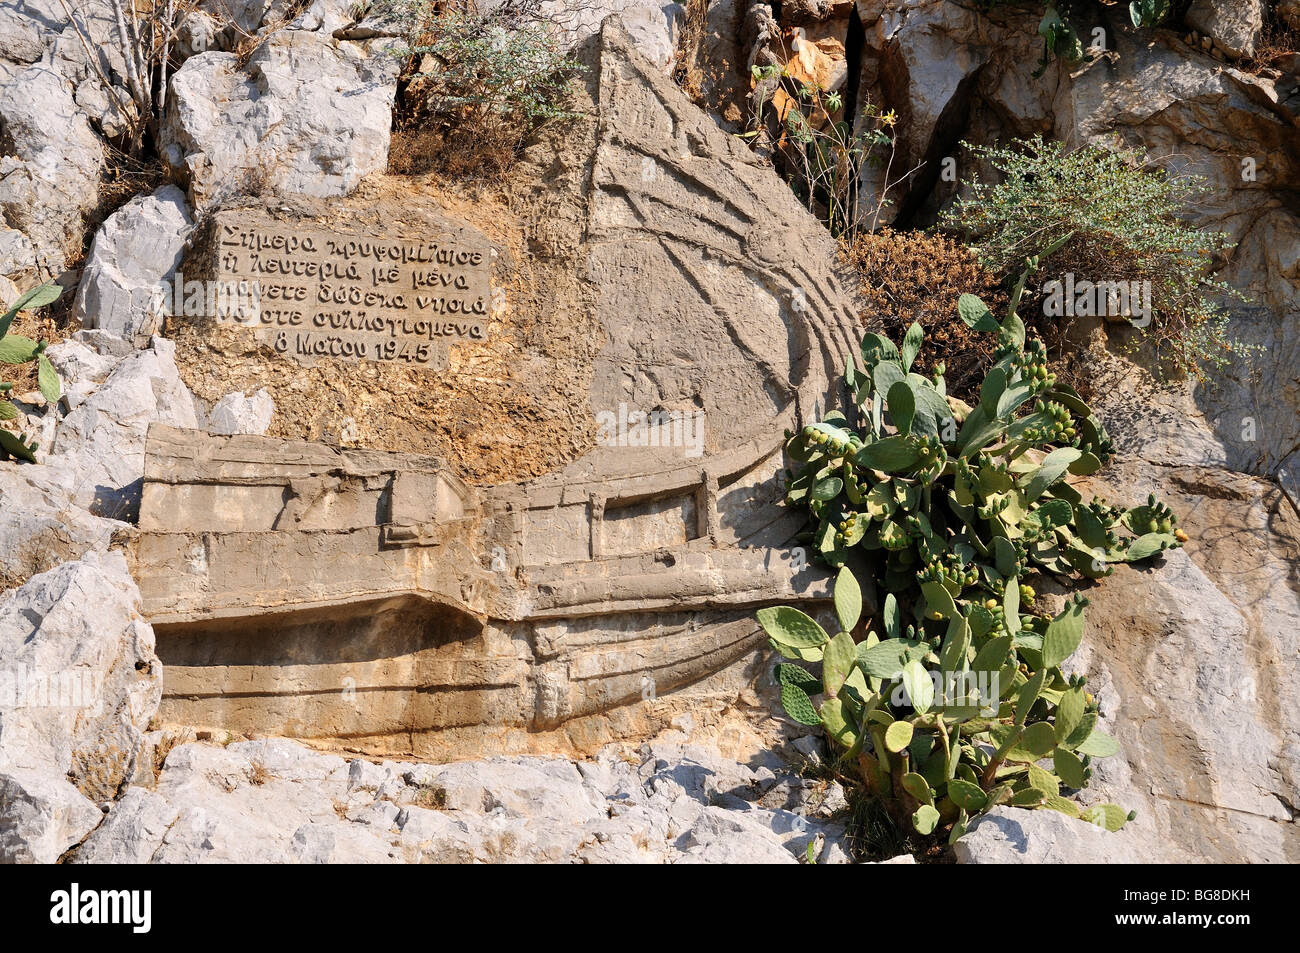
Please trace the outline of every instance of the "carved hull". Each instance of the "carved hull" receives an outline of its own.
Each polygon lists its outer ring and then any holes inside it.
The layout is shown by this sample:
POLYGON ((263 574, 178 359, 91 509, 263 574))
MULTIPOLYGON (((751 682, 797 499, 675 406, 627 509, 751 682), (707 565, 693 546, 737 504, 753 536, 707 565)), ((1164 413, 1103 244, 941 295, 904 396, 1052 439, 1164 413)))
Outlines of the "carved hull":
POLYGON ((572 154, 563 187, 547 175, 529 244, 582 276, 585 303, 602 342, 581 385, 592 417, 625 405, 699 413, 708 423, 707 438, 692 447, 601 445, 544 478, 479 491, 463 485, 436 459, 257 437, 218 437, 158 428, 150 432, 136 572, 164 665, 164 716, 172 721, 311 738, 368 751, 434 757, 495 750, 583 748, 656 729, 678 699, 698 693, 733 699, 763 671, 755 608, 779 601, 826 599, 827 581, 788 549, 802 522, 779 507, 783 431, 825 410, 847 356, 856 352, 856 313, 833 268, 835 243, 764 163, 718 127, 632 50, 614 18, 602 30, 593 151, 572 154))

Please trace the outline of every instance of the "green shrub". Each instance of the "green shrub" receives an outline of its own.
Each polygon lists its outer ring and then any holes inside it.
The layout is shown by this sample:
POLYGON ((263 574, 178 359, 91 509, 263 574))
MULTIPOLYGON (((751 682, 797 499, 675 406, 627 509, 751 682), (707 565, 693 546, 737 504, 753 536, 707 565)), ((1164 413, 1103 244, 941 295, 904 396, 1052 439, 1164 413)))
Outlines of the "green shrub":
POLYGON ((775 649, 788 660, 821 664, 820 679, 800 664, 782 663, 776 672, 787 714, 801 723, 821 725, 869 792, 882 799, 897 822, 925 835, 946 823, 959 838, 970 816, 1000 804, 1053 809, 1118 829, 1128 816, 1113 804, 1080 809, 1060 793, 1087 785, 1091 759, 1115 753, 1115 742, 1097 727, 1098 711, 1081 678, 1067 676, 1061 667, 1082 641, 1086 600, 1075 597, 1054 618, 1027 611, 1037 596, 1024 581, 1031 570, 1063 576, 1103 577, 1119 562, 1144 560, 1185 540, 1171 511, 1152 497, 1142 506, 1123 510, 1096 498, 1086 502, 1065 477, 1094 473, 1109 457, 1112 443, 1085 403, 1047 370, 1042 343, 1029 340, 1015 310, 1024 276, 1000 325, 976 296, 964 295, 957 309, 969 328, 997 335, 995 359, 973 407, 947 395, 941 371, 928 379, 910 371, 924 340, 916 324, 899 345, 872 333, 861 342, 865 371, 846 371, 863 423, 857 429, 838 411, 789 438, 786 450, 800 468, 787 474, 786 504, 807 509, 812 521, 811 544, 821 561, 842 567, 833 593, 840 632, 832 638, 811 618, 791 607, 763 609, 757 614, 775 649), (853 555, 884 594, 882 631, 854 640, 864 598, 845 562, 853 555), (1050 772, 1036 764, 1047 757, 1054 762, 1050 772))
POLYGON ((1241 297, 1227 286, 1208 277, 1214 256, 1231 247, 1224 233, 1194 229, 1178 216, 1186 202, 1208 191, 1203 181, 1191 176, 1174 178, 1163 170, 1143 171, 1140 153, 1089 146, 1070 152, 1063 144, 1034 138, 1009 147, 970 147, 1000 173, 1004 180, 995 184, 972 179, 964 183, 968 192, 943 215, 940 223, 973 244, 982 264, 1005 279, 1018 272, 1029 257, 1041 257, 1045 277, 1058 279, 1069 273, 1094 282, 1150 282, 1151 319, 1143 329, 1160 361, 1171 370, 1204 379, 1207 373, 1228 363, 1232 353, 1242 348, 1227 337, 1227 313, 1212 300, 1213 296, 1241 297))
POLYGON ((380 0, 376 7, 395 22, 407 42, 394 53, 410 63, 403 88, 407 124, 435 133, 438 141, 430 147, 446 151, 460 172, 476 167, 499 168, 508 164, 526 139, 547 123, 577 116, 571 105, 571 81, 584 68, 564 51, 560 31, 543 19, 532 0, 509 0, 482 14, 471 6, 463 9, 424 0, 380 0))
MULTIPOLYGON (((58 376, 45 353, 46 342, 33 340, 21 335, 8 333, 18 312, 44 306, 58 299, 63 289, 51 282, 40 286, 21 296, 0 318, 0 363, 14 366, 36 361, 38 387, 46 400, 52 404, 60 398, 60 384, 58 376)), ((0 450, 12 457, 34 462, 36 443, 24 433, 16 433, 0 426, 0 450)), ((15 420, 20 414, 19 410, 9 399, 0 399, 0 421, 15 420)), ((10 395, 14 387, 12 382, 0 382, 0 395, 10 395)))

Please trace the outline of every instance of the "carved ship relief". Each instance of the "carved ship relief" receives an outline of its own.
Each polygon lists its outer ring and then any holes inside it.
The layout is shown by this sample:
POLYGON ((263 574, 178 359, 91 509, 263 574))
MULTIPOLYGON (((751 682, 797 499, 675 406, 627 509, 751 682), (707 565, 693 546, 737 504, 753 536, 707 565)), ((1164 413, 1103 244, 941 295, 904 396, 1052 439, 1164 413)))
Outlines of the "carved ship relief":
POLYGON ((437 458, 253 436, 219 436, 155 426, 149 435, 135 570, 164 665, 165 721, 287 735, 371 753, 443 758, 466 752, 527 750, 533 737, 557 733, 578 749, 646 730, 645 700, 717 684, 731 691, 760 672, 755 650, 766 641, 753 615, 759 605, 827 597, 825 575, 788 551, 803 519, 779 507, 784 432, 824 409, 856 340, 855 316, 838 276, 814 264, 834 260, 829 247, 798 255, 803 246, 832 241, 775 176, 628 48, 621 26, 611 19, 601 35, 597 145, 585 205, 584 254, 597 313, 607 333, 588 394, 591 408, 666 406, 688 393, 709 424, 707 447, 695 457, 688 448, 599 446, 559 471, 528 482, 483 488, 468 486, 437 458))

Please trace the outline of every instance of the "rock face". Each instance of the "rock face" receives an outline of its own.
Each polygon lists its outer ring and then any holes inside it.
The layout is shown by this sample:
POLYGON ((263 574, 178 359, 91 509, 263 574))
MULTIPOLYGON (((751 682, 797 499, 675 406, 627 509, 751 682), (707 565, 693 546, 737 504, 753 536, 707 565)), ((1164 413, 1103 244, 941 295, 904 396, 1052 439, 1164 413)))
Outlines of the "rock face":
POLYGON ((288 741, 273 739, 216 746, 191 743, 172 749, 154 790, 132 786, 75 854, 76 863, 204 862, 645 863, 795 863, 809 851, 822 862, 844 861, 843 825, 761 803, 782 781, 768 767, 749 768, 703 748, 670 743, 643 746, 641 754, 624 758, 611 748, 596 760, 575 763, 561 758, 501 758, 436 766, 385 761, 380 764, 312 752, 288 741))
POLYGON ((270 426, 275 409, 273 401, 265 389, 260 389, 250 396, 240 392, 233 392, 224 396, 212 409, 208 416, 207 428, 210 433, 225 435, 243 434, 258 435, 264 434, 270 426))
POLYGON ((10 463, 4 470, 0 486, 0 588, 8 589, 64 561, 77 559, 90 550, 107 550, 114 532, 127 527, 119 522, 94 516, 75 502, 76 478, 68 471, 43 465, 18 467, 10 463))
POLYGON ((98 801, 112 798, 120 785, 132 775, 142 735, 161 698, 161 679, 152 630, 140 615, 139 595, 121 552, 104 555, 90 551, 83 558, 34 577, 0 603, 0 656, 6 661, 0 682, 0 768, 43 769, 60 778, 67 777, 87 796, 98 801))
POLYGON ((163 136, 162 154, 169 165, 188 178, 191 200, 201 209, 233 193, 258 195, 270 191, 334 197, 349 193, 361 178, 386 166, 398 61, 379 47, 367 53, 354 44, 339 42, 318 32, 287 30, 269 35, 241 70, 236 54, 213 51, 191 57, 174 76, 163 136))
POLYGON ((0 791, 0 862, 53 862, 103 820, 99 803, 112 800, 135 772, 144 733, 161 697, 161 668, 154 653, 153 631, 140 615, 139 595, 122 555, 92 553, 35 577, 0 601, 0 791))
POLYGON ((65 266, 64 249, 81 241, 82 215, 93 209, 98 197, 98 176, 103 163, 103 148, 76 102, 71 81, 47 64, 39 62, 19 70, 0 60, 0 126, 10 147, 0 161, 0 208, 6 228, 20 232, 21 238, 0 230, 0 275, 35 267, 56 275, 65 266))
POLYGON ((174 361, 174 346, 163 338, 153 338, 149 348, 119 363, 94 393, 61 420, 51 453, 44 458, 45 464, 72 475, 75 502, 97 515, 134 522, 137 518, 144 470, 144 442, 149 427, 154 421, 192 428, 199 426, 193 398, 180 380, 174 361))
POLYGON ((103 818, 100 809, 80 794, 72 784, 46 771, 18 770, 0 770, 0 863, 55 863, 67 849, 79 842, 103 818))
POLYGON ((1217 468, 1154 466, 1134 460, 1106 474, 1103 496, 1135 504, 1152 489, 1172 506, 1191 539, 1184 550, 1171 553, 1160 567, 1115 575, 1089 593, 1088 630, 1080 662, 1100 703, 1108 728, 1120 742, 1120 755, 1099 761, 1089 797, 1114 801, 1139 813, 1131 829, 1149 841, 1148 858, 1168 861, 1293 862, 1300 856, 1300 838, 1295 821, 1300 741, 1299 697, 1288 673, 1299 650, 1300 588, 1294 572, 1300 552, 1300 519, 1275 484, 1217 468))
MULTIPOLYGON (((614 738, 651 734, 696 694, 735 698, 766 676, 752 649, 764 639, 752 610, 797 595, 824 600, 826 575, 785 551, 800 528, 800 515, 773 513, 784 432, 825 404, 856 341, 850 298, 834 269, 835 243, 760 158, 722 132, 637 50, 614 19, 605 22, 593 77, 593 124, 547 143, 530 255, 560 260, 583 277, 580 299, 604 344, 570 397, 599 420, 652 410, 670 423, 666 434, 640 440, 615 427, 570 463, 539 478, 476 489, 461 482, 444 459, 391 452, 346 450, 278 437, 213 437, 156 426, 150 433, 136 570, 169 676, 164 715, 171 722, 334 741, 380 756, 438 758, 545 750, 587 754, 614 738), (566 170, 591 170, 556 180, 556 163, 566 170), (792 241, 807 255, 789 256, 792 241)), ((525 353, 539 364, 549 358, 534 342, 525 353)), ((267 366, 266 378, 288 374, 282 361, 267 366)))
POLYGON ((1215 2, 1211 0, 1194 0, 1184 18, 1188 26, 1211 38, 1216 46, 1232 58, 1252 57, 1264 28, 1266 8, 1265 0, 1236 0, 1230 3, 1215 2))
POLYGON ((594 4, 587 0, 545 0, 540 9, 548 22, 560 28, 571 46, 576 46, 597 36, 605 19, 616 14, 627 32, 633 46, 642 57, 665 72, 670 69, 686 15, 685 4, 660 0, 602 0, 594 4))
POLYGON ((0 164, 0 276, 35 271, 46 277, 58 276, 68 264, 68 254, 82 246, 85 216, 97 206, 100 175, 104 165, 104 148, 97 134, 104 122, 114 128, 114 113, 88 59, 87 48, 98 50, 99 64, 111 83, 124 84, 124 61, 117 50, 111 6, 104 0, 90 0, 77 6, 78 20, 89 41, 85 46, 58 0, 0 0, 0 138, 6 142, 0 164))
POLYGON ((74 312, 85 327, 101 329, 142 346, 161 329, 162 318, 174 296, 168 296, 163 282, 172 277, 193 224, 185 197, 179 188, 168 185, 149 196, 137 197, 107 219, 95 237, 77 292, 74 312))
POLYGON ((958 864, 1143 864, 1152 862, 1138 838, 1128 827, 1119 832, 1111 833, 1100 827, 1048 810, 1028 811, 1005 807, 998 807, 976 819, 954 847, 958 864))

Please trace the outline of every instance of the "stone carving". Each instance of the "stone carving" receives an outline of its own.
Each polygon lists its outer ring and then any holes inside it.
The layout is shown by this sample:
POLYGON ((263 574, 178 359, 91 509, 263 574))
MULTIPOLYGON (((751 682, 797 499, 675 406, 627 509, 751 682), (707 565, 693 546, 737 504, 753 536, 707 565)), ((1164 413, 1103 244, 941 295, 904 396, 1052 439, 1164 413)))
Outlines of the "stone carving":
POLYGON ((602 33, 596 137, 590 178, 581 182, 582 245, 591 302, 605 336, 586 394, 593 416, 621 405, 702 414, 708 420, 706 446, 597 446, 544 478, 483 488, 468 487, 438 458, 253 436, 218 436, 157 426, 150 433, 135 569, 166 673, 164 721, 303 737, 373 753, 442 758, 484 751, 585 749, 652 728, 656 698, 684 688, 723 685, 733 695, 756 678, 753 649, 765 639, 752 614, 757 606, 797 597, 826 600, 824 573, 789 547, 803 520, 777 508, 784 429, 825 408, 856 335, 850 299, 832 268, 834 242, 771 171, 719 129, 635 51, 615 20, 602 33))
POLYGON ((424 237, 393 229, 385 234, 349 234, 288 225, 259 212, 242 210, 216 214, 211 227, 210 252, 215 258, 216 280, 228 293, 217 309, 216 320, 255 326, 260 337, 286 358, 309 364, 322 357, 399 362, 438 368, 446 365, 446 340, 484 338, 491 299, 491 247, 465 233, 424 237))

